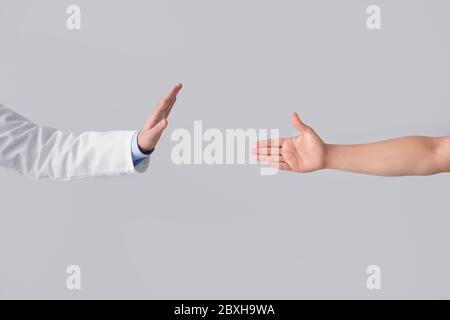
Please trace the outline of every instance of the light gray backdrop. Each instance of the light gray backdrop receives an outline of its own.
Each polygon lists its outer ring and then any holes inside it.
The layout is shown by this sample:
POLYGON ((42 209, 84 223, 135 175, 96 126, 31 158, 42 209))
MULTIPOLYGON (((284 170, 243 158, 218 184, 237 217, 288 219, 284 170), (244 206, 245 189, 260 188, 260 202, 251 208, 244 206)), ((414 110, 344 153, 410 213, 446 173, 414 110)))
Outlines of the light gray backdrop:
MULTIPOLYGON (((173 84, 180 81, 186 85, 171 116, 169 131, 183 127, 192 130, 193 120, 203 120, 205 128, 280 128, 282 135, 291 135, 290 113, 295 110, 330 143, 354 143, 410 134, 446 135, 450 133, 450 1, 432 1, 232 0, 71 1, 51 0, 32 1, 0 0, 0 102, 42 124, 75 131, 138 128, 161 96, 173 84), (382 31, 370 32, 366 27, 366 9, 371 3, 382 6, 382 31), (65 9, 72 3, 82 8, 82 31, 67 31, 65 9)), ((0 169, 0 298, 288 298, 450 298, 450 243, 449 176, 384 178, 328 171, 304 175, 283 173, 270 177, 259 176, 258 166, 175 166, 170 162, 171 136, 166 133, 153 157, 149 173, 135 176, 61 183, 31 180, 4 169, 0 169), (82 266, 82 291, 66 290, 66 267, 72 263, 82 266), (382 291, 369 291, 366 287, 366 267, 375 263, 382 268, 382 291)))

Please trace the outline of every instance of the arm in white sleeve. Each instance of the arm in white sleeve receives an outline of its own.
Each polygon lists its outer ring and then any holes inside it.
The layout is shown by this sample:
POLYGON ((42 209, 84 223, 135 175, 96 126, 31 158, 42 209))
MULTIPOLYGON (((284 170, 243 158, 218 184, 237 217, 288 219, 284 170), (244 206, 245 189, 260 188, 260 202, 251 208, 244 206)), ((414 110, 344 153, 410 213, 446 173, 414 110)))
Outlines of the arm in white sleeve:
POLYGON ((148 168, 149 160, 147 159, 135 167, 133 163, 131 151, 131 142, 135 131, 88 132, 77 134, 64 132, 51 128, 39 126, 13 111, 0 105, 0 165, 13 169, 31 178, 40 179, 68 180, 80 178, 103 176, 113 176, 143 172, 148 168))

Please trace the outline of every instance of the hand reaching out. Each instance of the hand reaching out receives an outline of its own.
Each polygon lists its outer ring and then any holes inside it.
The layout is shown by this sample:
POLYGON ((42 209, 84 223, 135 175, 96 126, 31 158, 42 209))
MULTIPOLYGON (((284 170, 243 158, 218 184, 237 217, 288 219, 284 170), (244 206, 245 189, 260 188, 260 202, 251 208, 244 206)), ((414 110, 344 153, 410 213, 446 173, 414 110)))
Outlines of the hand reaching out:
POLYGON ((299 135, 294 137, 275 139, 262 141, 258 141, 257 146, 252 151, 258 160, 267 163, 271 166, 279 169, 297 172, 310 172, 325 168, 326 164, 327 149, 325 144, 316 132, 301 121, 297 114, 293 113, 291 121, 295 128, 299 131, 299 135))
POLYGON ((165 97, 160 101, 154 110, 150 115, 147 120, 144 126, 141 130, 138 136, 138 145, 142 152, 147 153, 154 149, 158 142, 162 134, 168 123, 167 119, 171 110, 175 103, 177 95, 182 88, 182 84, 177 84, 171 91, 167 93, 165 97))

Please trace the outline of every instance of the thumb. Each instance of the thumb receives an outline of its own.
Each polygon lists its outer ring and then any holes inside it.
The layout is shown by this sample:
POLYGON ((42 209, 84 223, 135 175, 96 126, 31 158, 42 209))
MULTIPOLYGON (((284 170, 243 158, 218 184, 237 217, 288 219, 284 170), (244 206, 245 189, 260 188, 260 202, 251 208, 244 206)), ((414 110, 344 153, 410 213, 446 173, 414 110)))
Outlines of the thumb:
POLYGON ((159 139, 159 138, 162 134, 162 133, 167 126, 167 121, 166 119, 162 119, 155 125, 151 128, 152 129, 147 130, 147 136, 151 139, 159 139))
POLYGON ((307 129, 308 127, 306 124, 301 121, 297 113, 293 113, 291 117, 291 120, 293 125, 297 130, 301 132, 307 129))
POLYGON ((157 123, 151 130, 154 131, 155 134, 161 134, 163 130, 167 127, 168 122, 167 119, 163 119, 157 123))
POLYGON ((167 125, 168 124, 166 119, 163 119, 160 121, 150 129, 146 129, 141 130, 141 134, 138 137, 138 144, 141 150, 145 152, 149 152, 150 150, 154 149, 167 125))

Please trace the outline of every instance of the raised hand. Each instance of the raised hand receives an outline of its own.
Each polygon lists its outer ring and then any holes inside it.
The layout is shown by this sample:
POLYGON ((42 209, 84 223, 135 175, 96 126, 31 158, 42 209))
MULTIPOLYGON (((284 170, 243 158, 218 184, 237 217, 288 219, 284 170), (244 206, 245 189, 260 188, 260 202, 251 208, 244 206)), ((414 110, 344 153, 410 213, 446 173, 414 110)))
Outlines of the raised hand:
POLYGON ((171 91, 167 93, 165 97, 160 101, 154 110, 150 115, 145 123, 138 136, 138 145, 142 152, 147 153, 154 149, 158 142, 162 134, 168 123, 167 119, 171 110, 175 103, 177 95, 182 88, 182 84, 177 84, 171 91))
POLYGON ((325 168, 326 164, 327 150, 326 145, 315 131, 302 122, 296 113, 294 113, 291 120, 293 125, 299 131, 299 135, 294 137, 266 140, 257 142, 257 146, 252 151, 258 160, 267 163, 271 166, 279 169, 297 172, 310 172, 325 168))

